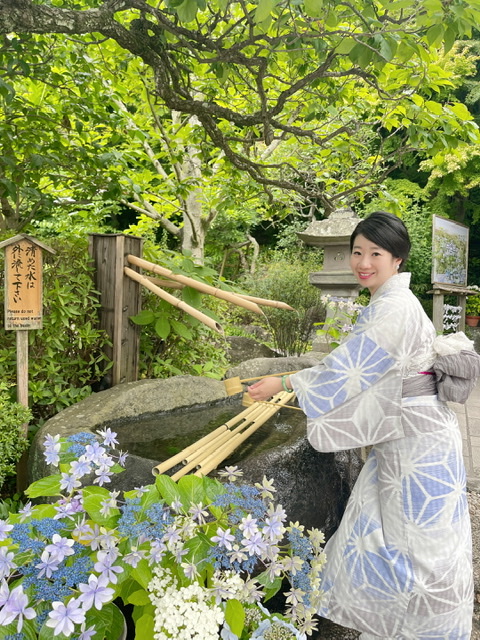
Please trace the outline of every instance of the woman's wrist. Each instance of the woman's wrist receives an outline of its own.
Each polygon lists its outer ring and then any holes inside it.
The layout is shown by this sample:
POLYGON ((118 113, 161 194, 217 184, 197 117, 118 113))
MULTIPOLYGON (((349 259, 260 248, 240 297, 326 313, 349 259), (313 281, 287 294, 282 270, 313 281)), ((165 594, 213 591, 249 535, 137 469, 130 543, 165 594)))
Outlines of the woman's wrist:
POLYGON ((284 375, 281 377, 282 387, 286 392, 292 392, 293 390, 290 385, 290 379, 288 375, 284 375))

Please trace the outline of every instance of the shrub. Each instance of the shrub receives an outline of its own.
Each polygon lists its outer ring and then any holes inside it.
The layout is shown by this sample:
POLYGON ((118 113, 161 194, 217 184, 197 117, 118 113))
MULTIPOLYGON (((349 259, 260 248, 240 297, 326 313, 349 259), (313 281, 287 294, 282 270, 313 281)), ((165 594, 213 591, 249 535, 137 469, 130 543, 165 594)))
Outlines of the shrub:
MULTIPOLYGON (((480 316, 480 294, 478 295, 472 295, 467 297, 466 304, 466 314, 472 316, 480 316)), ((470 286, 469 289, 480 289, 476 286, 470 286)))
POLYGON ((28 408, 18 403, 11 400, 8 386, 4 383, 0 383, 0 487, 3 485, 7 476, 15 474, 16 468, 16 463, 19 461, 22 454, 28 447, 28 441, 22 430, 22 425, 29 422, 31 418, 31 413, 28 408))
POLYGON ((263 307, 265 318, 264 326, 271 331, 274 348, 283 355, 301 355, 309 349, 315 324, 323 320, 325 316, 325 307, 320 301, 320 291, 309 283, 309 274, 320 269, 317 252, 308 254, 308 258, 302 260, 298 258, 288 258, 288 254, 280 253, 273 254, 273 261, 269 264, 263 266, 255 276, 249 276, 243 279, 242 284, 243 288, 251 295, 284 302, 293 307, 295 311, 290 311, 267 307, 263 307))

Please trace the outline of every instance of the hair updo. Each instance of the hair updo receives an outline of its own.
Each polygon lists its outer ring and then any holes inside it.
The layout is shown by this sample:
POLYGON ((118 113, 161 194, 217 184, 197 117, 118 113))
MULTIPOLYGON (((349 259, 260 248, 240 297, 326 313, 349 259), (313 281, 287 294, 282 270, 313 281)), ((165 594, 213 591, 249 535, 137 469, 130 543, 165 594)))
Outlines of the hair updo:
POLYGON ((370 241, 392 254, 394 258, 400 258, 402 261, 398 271, 402 270, 410 252, 411 244, 408 232, 402 220, 394 214, 382 211, 375 211, 357 225, 350 238, 350 251, 352 252, 355 240, 358 235, 362 235, 370 241))

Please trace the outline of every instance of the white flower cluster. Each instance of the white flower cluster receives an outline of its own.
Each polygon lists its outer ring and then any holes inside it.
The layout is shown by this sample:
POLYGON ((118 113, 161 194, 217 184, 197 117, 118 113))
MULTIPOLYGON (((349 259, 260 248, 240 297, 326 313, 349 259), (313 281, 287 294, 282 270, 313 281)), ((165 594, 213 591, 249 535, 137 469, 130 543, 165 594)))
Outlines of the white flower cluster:
POLYGON ((181 588, 169 569, 158 566, 154 570, 155 576, 149 584, 149 597, 155 608, 154 640, 169 640, 173 637, 177 640, 218 640, 220 626, 224 621, 224 613, 215 603, 210 592, 196 583, 181 588))
POLYGON ((445 304, 443 308, 443 331, 451 331, 456 332, 460 318, 462 307, 445 304))

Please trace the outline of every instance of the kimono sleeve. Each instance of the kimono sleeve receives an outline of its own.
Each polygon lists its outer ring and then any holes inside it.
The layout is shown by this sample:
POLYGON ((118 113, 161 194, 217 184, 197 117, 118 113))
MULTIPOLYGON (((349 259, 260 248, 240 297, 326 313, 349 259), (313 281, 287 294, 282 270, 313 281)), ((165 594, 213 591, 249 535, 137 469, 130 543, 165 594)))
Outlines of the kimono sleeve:
POLYGON ((409 345, 413 341, 408 339, 408 323, 399 322, 399 317, 405 318, 405 307, 401 316, 396 313, 395 305, 389 305, 387 313, 385 305, 378 304, 367 308, 357 322, 354 332, 346 341, 325 357, 321 365, 291 375, 290 379, 300 405, 307 416, 307 436, 312 446, 319 451, 329 452, 361 447, 404 437, 401 418, 402 410, 402 371, 401 362, 408 357, 409 345))

